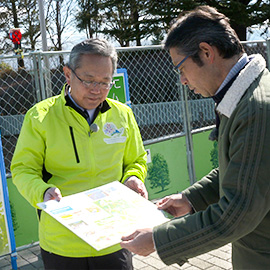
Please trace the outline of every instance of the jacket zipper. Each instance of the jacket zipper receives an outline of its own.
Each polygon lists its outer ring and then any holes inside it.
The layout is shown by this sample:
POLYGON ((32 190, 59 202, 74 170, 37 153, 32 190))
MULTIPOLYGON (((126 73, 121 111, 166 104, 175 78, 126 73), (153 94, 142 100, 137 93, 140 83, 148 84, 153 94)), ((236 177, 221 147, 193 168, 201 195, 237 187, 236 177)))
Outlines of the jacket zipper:
POLYGON ((70 125, 69 127, 71 136, 74 150, 75 155, 77 163, 81 163, 80 162, 77 150, 74 136, 73 129, 70 125))

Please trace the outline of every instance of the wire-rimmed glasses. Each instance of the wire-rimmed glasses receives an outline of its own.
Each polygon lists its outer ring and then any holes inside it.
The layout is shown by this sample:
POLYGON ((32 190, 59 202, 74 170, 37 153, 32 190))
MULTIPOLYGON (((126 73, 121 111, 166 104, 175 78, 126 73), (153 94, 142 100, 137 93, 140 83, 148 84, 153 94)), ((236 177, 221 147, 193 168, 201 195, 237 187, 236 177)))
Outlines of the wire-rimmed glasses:
POLYGON ((180 61, 177 65, 174 66, 174 70, 176 73, 181 75, 181 70, 179 70, 180 67, 188 58, 189 57, 192 55, 186 55, 188 56, 184 57, 184 59, 180 61))
POLYGON ((103 82, 89 81, 82 80, 71 67, 70 69, 77 78, 82 84, 88 88, 93 87, 93 88, 98 86, 100 90, 101 89, 103 90, 107 90, 111 89, 114 84, 114 82, 108 83, 103 82))

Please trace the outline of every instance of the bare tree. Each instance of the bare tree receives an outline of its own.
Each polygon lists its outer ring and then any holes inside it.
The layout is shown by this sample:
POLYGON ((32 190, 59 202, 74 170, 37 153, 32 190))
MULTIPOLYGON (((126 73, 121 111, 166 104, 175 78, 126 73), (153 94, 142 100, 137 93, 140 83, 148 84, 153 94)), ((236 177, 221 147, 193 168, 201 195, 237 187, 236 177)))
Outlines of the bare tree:
POLYGON ((72 32, 63 39, 63 34, 71 30, 71 27, 73 23, 73 16, 70 15, 75 13, 75 8, 76 0, 50 0, 46 2, 47 6, 46 11, 47 31, 49 35, 51 41, 53 45, 51 49, 59 51, 63 50, 63 43, 72 36, 72 32))
MULTIPOLYGON (((2 15, 0 24, 2 24, 3 25, 6 32, 4 38, 4 39, 8 39, 9 37, 9 29, 14 28, 20 28, 20 23, 19 18, 21 18, 21 14, 23 13, 21 6, 21 4, 19 0, 11 0, 1 3, 1 5, 2 15), (7 19, 7 21, 4 20, 7 19)), ((20 68, 24 68, 24 62, 22 58, 18 58, 18 65, 20 68)))
POLYGON ((24 28, 25 29, 24 36, 26 40, 26 45, 30 45, 30 50, 35 50, 38 39, 40 36, 39 12, 37 2, 37 0, 21 0, 21 6, 24 11, 24 18, 23 22, 24 28))
POLYGON ((0 53, 5 53, 8 51, 10 51, 10 46, 13 46, 11 41, 9 39, 8 43, 7 41, 9 38, 8 33, 11 26, 9 22, 10 20, 10 14, 8 10, 5 6, 0 6, 0 27, 2 34, 1 32, 0 40, 0 44, 2 44, 0 48, 0 53))
MULTIPOLYGON (((6 40, 5 44, 11 44, 11 41, 8 41, 9 39, 8 33, 10 28, 21 28, 23 36, 22 41, 25 47, 30 44, 30 50, 35 50, 37 41, 40 34, 37 3, 37 0, 8 0, 0 4, 0 26, 5 34, 1 37, 6 40)), ((5 52, 8 48, 8 46, 5 46, 5 52)))

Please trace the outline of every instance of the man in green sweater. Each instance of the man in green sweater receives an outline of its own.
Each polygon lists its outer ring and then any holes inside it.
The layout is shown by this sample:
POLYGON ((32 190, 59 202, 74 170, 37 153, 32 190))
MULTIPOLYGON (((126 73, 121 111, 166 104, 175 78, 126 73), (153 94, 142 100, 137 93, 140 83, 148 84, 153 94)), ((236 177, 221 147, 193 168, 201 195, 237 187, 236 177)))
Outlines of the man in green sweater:
POLYGON ((232 242, 232 262, 234 269, 269 269, 270 265, 270 152, 270 74, 266 67, 266 62, 260 54, 247 56, 235 32, 230 26, 228 18, 215 9, 208 6, 200 6, 194 10, 184 14, 176 20, 167 37, 165 46, 169 51, 175 68, 180 74, 181 83, 188 86, 190 90, 205 97, 213 97, 216 103, 217 122, 215 131, 211 136, 218 139, 219 167, 213 170, 199 181, 179 194, 169 196, 158 202, 159 208, 166 210, 176 217, 172 220, 153 229, 141 229, 128 236, 123 236, 121 246, 133 252, 144 256, 148 255, 156 250, 163 262, 169 265, 175 263, 182 265, 189 259, 232 242))

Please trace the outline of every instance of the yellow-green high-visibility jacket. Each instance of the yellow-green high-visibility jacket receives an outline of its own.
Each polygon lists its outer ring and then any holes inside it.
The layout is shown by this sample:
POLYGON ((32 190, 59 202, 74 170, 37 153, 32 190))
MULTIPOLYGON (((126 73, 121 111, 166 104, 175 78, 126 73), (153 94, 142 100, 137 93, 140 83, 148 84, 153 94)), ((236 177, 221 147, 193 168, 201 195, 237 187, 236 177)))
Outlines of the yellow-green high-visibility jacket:
MULTIPOLYGON (((52 97, 38 103, 28 111, 25 117, 11 164, 12 178, 19 191, 29 202, 33 206, 37 208, 37 203, 42 202, 45 191, 51 187, 58 187, 64 196, 80 192, 117 180, 122 182, 133 174, 143 181, 146 176, 146 154, 137 123, 131 109, 124 104, 108 98, 99 106, 97 115, 94 122, 100 129, 96 132, 92 132, 87 121, 81 113, 72 107, 64 86, 61 95, 52 97), (44 171, 50 180, 44 181, 44 171)), ((62 256, 75 257, 99 256, 111 253, 121 249, 120 245, 116 245, 103 250, 97 251, 47 214, 42 210, 39 223, 39 234, 40 246, 45 250, 62 256)))

